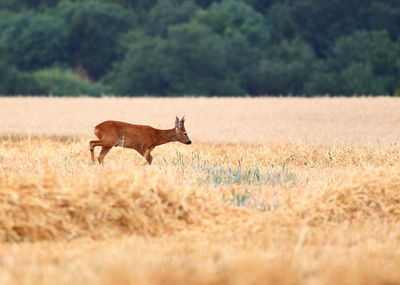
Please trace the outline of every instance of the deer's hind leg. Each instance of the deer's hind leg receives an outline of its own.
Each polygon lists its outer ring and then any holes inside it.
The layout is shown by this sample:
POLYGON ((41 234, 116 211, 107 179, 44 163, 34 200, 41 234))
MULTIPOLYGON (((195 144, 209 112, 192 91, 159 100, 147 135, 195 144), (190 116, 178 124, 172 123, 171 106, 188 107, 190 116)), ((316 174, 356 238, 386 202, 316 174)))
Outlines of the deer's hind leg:
POLYGON ((98 158, 99 163, 102 164, 103 164, 104 158, 108 152, 109 152, 112 147, 113 146, 109 147, 111 146, 102 146, 102 148, 98 158))
POLYGON ((102 149, 99 155, 98 160, 101 165, 102 161, 103 163, 104 157, 114 145, 113 143, 105 140, 98 140, 96 141, 90 141, 90 149, 92 162, 93 164, 95 163, 94 152, 94 148, 97 146, 101 146, 102 148, 102 149))
POLYGON ((144 153, 143 155, 147 161, 149 165, 151 165, 153 158, 150 153, 153 149, 151 148, 152 149, 147 149, 144 153))
POLYGON ((95 163, 94 150, 95 147, 97 146, 101 146, 103 145, 103 141, 101 140, 93 140, 95 141, 90 141, 90 147, 91 159, 93 164, 95 163))

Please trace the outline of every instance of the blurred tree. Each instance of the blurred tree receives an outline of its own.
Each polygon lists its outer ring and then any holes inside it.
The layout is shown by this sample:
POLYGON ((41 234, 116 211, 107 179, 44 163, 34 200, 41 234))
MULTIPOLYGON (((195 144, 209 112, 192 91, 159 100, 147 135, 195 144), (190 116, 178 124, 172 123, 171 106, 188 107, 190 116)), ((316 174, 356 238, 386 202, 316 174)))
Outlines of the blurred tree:
POLYGON ((245 92, 240 89, 237 75, 226 69, 225 44, 221 37, 211 32, 209 28, 196 22, 186 23, 170 28, 167 39, 162 39, 158 37, 148 37, 139 32, 132 33, 130 40, 126 39, 125 43, 130 41, 130 46, 124 58, 116 64, 111 72, 103 79, 112 86, 114 92, 121 94, 141 95, 146 94, 171 95, 182 95, 199 94, 212 95, 241 94, 245 92))
POLYGON ((245 3, 235 0, 224 0, 219 3, 214 3, 206 10, 199 10, 193 20, 209 27, 215 33, 219 35, 224 45, 225 61, 224 68, 236 85, 235 89, 237 94, 256 94, 257 69, 262 54, 268 43, 270 31, 267 26, 262 15, 253 10, 253 8, 245 3))
POLYGON ((373 68, 371 63, 353 62, 347 67, 341 71, 340 76, 341 90, 341 94, 348 95, 359 95, 382 94, 387 94, 385 89, 386 85, 382 77, 378 78, 374 77, 373 68))
POLYGON ((174 25, 181 23, 190 21, 190 20, 197 10, 198 8, 195 3, 191 0, 160 0, 151 10, 149 14, 148 26, 148 30, 149 34, 154 35, 160 35, 165 37, 167 33, 168 27, 174 25))
POLYGON ((337 37, 350 34, 353 30, 362 29, 370 24, 368 22, 369 9, 371 0, 332 0, 328 1, 310 0, 288 0, 292 8, 292 16, 298 28, 299 32, 296 36, 300 36, 308 42, 314 49, 318 56, 325 56, 325 53, 337 37))
POLYGON ((341 86, 342 82, 340 82, 339 75, 330 68, 326 61, 322 60, 318 60, 314 62, 313 71, 307 81, 305 81, 302 93, 309 96, 322 95, 329 95, 334 96, 339 95, 343 95, 343 89, 341 86))
POLYGON ((8 61, 8 57, 5 51, 5 47, 0 46, 0 95, 8 95, 27 94, 31 94, 37 87, 36 81, 34 79, 30 74, 21 72, 17 70, 17 68, 8 61))
POLYGON ((400 93, 400 4, 398 0, 207 0, 0 0, 0 45, 5 46, 0 65, 3 70, 8 70, 8 78, 24 78, 33 88, 18 91, 34 90, 36 81, 57 82, 64 77, 72 83, 71 74, 59 72, 52 77, 51 73, 56 67, 73 70, 81 76, 106 82, 113 86, 114 92, 125 94, 204 94, 237 95, 246 94, 257 95, 261 93, 278 94, 344 94, 381 92, 391 94, 400 93), (30 72, 44 69, 33 77, 30 72))
POLYGON ((226 65, 225 69, 234 75, 236 84, 239 84, 241 90, 244 90, 240 93, 244 93, 256 95, 257 93, 257 72, 262 54, 261 50, 252 46, 245 36, 238 34, 230 38, 224 39, 225 45, 225 51, 226 65))
POLYGON ((195 17, 196 21, 209 27, 214 32, 227 38, 234 37, 239 34, 244 35, 252 46, 264 47, 268 41, 269 35, 269 31, 267 28, 262 14, 258 13, 250 6, 238 0, 224 0, 220 3, 213 3, 208 10, 199 10, 195 17))
POLYGON ((137 22, 142 24, 147 23, 149 15, 149 11, 157 4, 158 0, 108 0, 109 3, 116 3, 129 10, 130 11, 134 12, 137 19, 137 22))
POLYGON ((0 10, 19 11, 25 8, 26 8, 23 1, 21 0, 0 0, 0 10))
POLYGON ((33 70, 53 65, 58 62, 63 62, 67 59, 66 48, 66 42, 67 36, 65 22, 61 19, 55 16, 43 14, 39 14, 28 11, 9 18, 0 24, 0 40, 4 45, 11 61, 16 64, 18 68, 26 70, 33 70))
POLYGON ((68 70, 63 70, 55 68, 47 69, 36 71, 32 74, 37 83, 37 86, 32 94, 41 95, 68 96, 79 96, 84 95, 95 96, 99 96, 108 92, 108 89, 100 83, 92 83, 85 79, 81 78, 75 74, 68 70))
POLYGON ((51 8, 57 6, 59 2, 64 1, 62 0, 0 0, 0 9, 4 9, 12 11, 22 11, 28 9, 32 9, 36 11, 40 10, 43 11, 49 8, 51 8))
POLYGON ((306 43, 296 38, 295 40, 289 41, 284 40, 278 45, 273 46, 268 50, 265 58, 261 61, 258 74, 259 84, 258 94, 264 94, 282 95, 293 94, 305 94, 304 84, 311 78, 317 67, 316 57, 311 47, 306 43))
POLYGON ((105 74, 117 58, 117 43, 119 36, 130 28, 135 24, 136 20, 132 11, 128 11, 117 4, 99 2, 91 0, 92 1, 77 2, 63 1, 57 8, 57 14, 59 15, 69 23, 68 31, 68 45, 69 61, 72 66, 86 70, 91 78, 97 79, 105 74))
POLYGON ((222 1, 220 0, 195 0, 196 4, 203 8, 207 8, 213 3, 217 3, 222 1))
POLYGON ((165 73, 164 69, 167 67, 166 62, 166 56, 164 48, 164 41, 158 37, 149 37, 140 32, 136 31, 129 34, 124 37, 123 47, 126 51, 124 56, 121 60, 114 64, 113 69, 104 77, 103 81, 109 84, 115 94, 126 95, 141 95, 150 94, 163 95, 168 91, 169 86, 164 75, 165 73))
POLYGON ((276 3, 269 8, 266 14, 266 22, 270 32, 270 43, 276 44, 283 40, 291 40, 299 36, 299 28, 292 15, 292 8, 286 3, 276 3))
POLYGON ((369 26, 365 26, 365 29, 376 30, 387 30, 393 40, 399 39, 400 33, 400 2, 397 0, 372 0, 369 10, 369 20, 368 18, 369 26))
POLYGON ((240 87, 240 82, 238 76, 231 70, 227 68, 226 51, 226 42, 219 36, 211 31, 208 27, 196 22, 178 25, 170 28, 167 43, 167 53, 171 56, 166 75, 170 84, 170 93, 175 94, 195 94, 218 95, 238 95, 246 93, 240 87))
POLYGON ((24 3, 26 7, 33 8, 44 8, 55 7, 61 0, 17 0, 20 2, 24 3))
POLYGON ((350 76, 356 76, 356 71, 361 72, 358 81, 365 80, 364 85, 371 93, 376 94, 375 91, 387 94, 394 94, 398 78, 400 74, 399 68, 397 64, 400 57, 400 48, 399 44, 391 40, 387 31, 356 31, 351 35, 338 38, 335 42, 328 61, 332 67, 337 73, 342 74, 342 78, 351 85, 344 87, 344 91, 347 95, 351 92, 351 88, 355 88, 353 92, 363 90, 356 85, 356 83, 351 83, 350 76), (372 83, 376 88, 369 87, 372 83))
POLYGON ((114 2, 118 3, 126 8, 128 8, 138 10, 148 11, 156 4, 158 0, 110 0, 110 2, 114 2))
POLYGON ((252 6, 253 9, 258 12, 265 13, 269 10, 270 7, 277 3, 284 3, 284 1, 280 0, 244 0, 244 2, 251 6, 252 6))

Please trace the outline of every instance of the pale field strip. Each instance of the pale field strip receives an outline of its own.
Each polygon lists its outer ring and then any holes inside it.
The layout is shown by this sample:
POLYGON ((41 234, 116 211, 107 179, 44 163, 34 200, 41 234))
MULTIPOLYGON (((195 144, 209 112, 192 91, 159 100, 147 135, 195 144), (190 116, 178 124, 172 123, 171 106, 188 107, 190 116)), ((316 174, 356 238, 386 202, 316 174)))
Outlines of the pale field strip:
POLYGON ((222 143, 233 143, 244 142, 248 143, 283 142, 322 144, 345 144, 352 143, 375 144, 392 144, 400 141, 400 98, 381 97, 345 98, 202 98, 79 98, 1 97, 0 102, 0 134, 32 134, 69 135, 88 138, 93 136, 93 127, 103 121, 111 119, 124 121, 137 124, 143 124, 165 129, 173 127, 175 115, 181 116, 185 114, 187 119, 186 126, 191 139, 195 142, 222 143))

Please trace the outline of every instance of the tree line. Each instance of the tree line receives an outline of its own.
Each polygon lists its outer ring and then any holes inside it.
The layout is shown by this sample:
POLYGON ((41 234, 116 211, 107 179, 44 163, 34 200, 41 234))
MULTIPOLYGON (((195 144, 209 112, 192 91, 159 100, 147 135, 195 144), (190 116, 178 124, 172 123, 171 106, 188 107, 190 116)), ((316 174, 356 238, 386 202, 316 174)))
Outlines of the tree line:
POLYGON ((0 0, 0 93, 63 96, 111 94, 133 96, 153 95, 168 96, 201 95, 205 96, 280 95, 352 95, 356 94, 385 95, 400 95, 400 0, 236 0, 74 0, 0 0))

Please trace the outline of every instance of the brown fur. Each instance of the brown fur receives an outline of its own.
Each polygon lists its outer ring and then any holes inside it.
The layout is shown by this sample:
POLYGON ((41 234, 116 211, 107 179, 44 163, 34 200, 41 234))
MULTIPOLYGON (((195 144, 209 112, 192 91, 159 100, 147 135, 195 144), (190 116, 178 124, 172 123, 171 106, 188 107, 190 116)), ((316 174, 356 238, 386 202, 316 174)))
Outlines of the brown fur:
POLYGON ((164 130, 157 129, 149 126, 131 124, 118 121, 106 121, 101 123, 95 127, 94 134, 99 138, 96 140, 90 141, 90 149, 92 162, 95 163, 94 153, 94 149, 97 145, 102 147, 98 160, 100 164, 102 164, 105 156, 113 146, 120 146, 126 148, 134 149, 147 159, 148 164, 151 164, 153 158, 150 153, 156 146, 170 142, 176 141, 187 144, 192 144, 186 132, 184 125, 185 119, 179 120, 177 117, 175 123, 175 128, 164 130))

